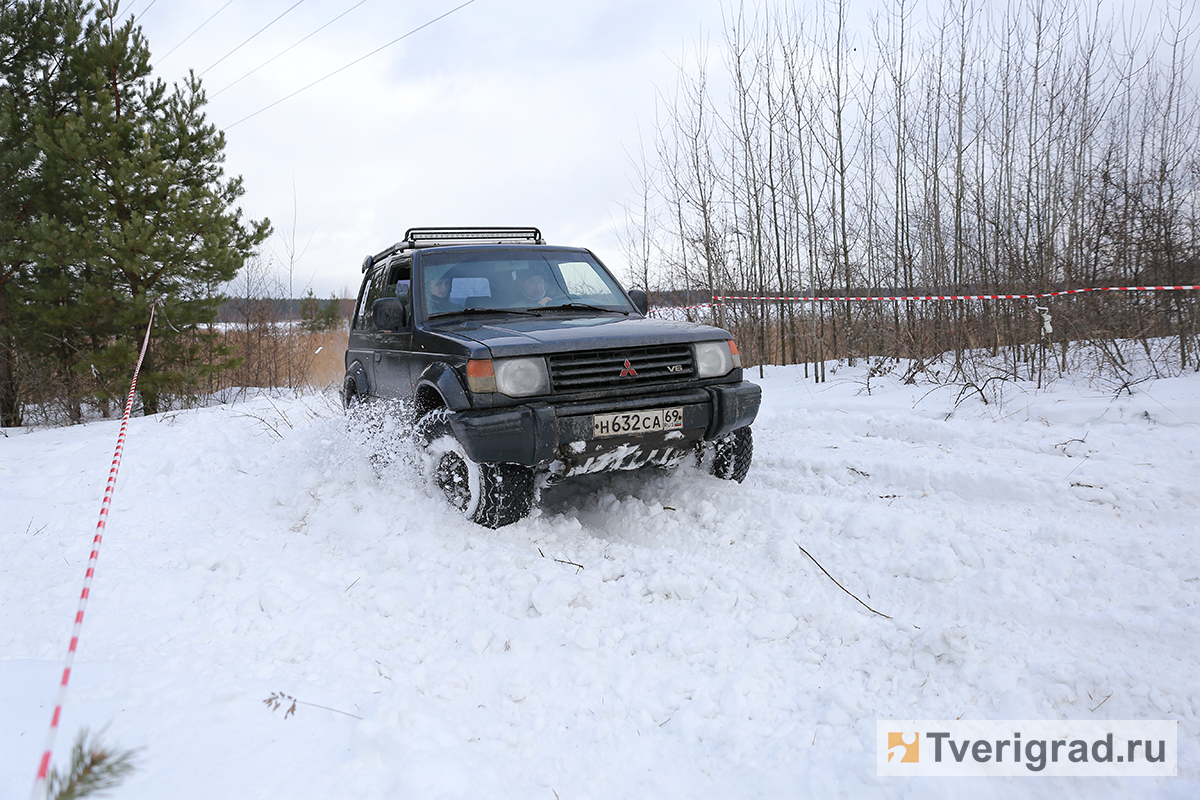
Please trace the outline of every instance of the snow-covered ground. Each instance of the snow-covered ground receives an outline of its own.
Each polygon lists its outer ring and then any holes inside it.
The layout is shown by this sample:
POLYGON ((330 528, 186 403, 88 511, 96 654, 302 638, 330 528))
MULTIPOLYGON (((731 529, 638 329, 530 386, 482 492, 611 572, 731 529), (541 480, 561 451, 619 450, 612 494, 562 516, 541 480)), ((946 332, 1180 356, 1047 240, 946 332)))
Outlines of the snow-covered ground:
MULTIPOLYGON (((679 472, 594 477, 548 490, 535 516, 496 532, 472 526, 396 468, 376 474, 332 401, 323 396, 268 400, 133 419, 55 753, 61 765, 80 726, 107 727, 107 742, 140 749, 140 769, 115 793, 117 798, 398 798, 995 797, 1200 797, 1200 485, 1200 375, 1145 382, 1120 395, 1061 380, 1048 391, 1012 384, 999 406, 951 387, 907 386, 843 366, 817 387, 790 366, 767 371, 752 471, 740 487, 683 466, 679 472), (874 775, 876 719, 1178 719, 1178 778, 901 779, 874 775), (263 702, 276 692, 301 700, 292 716, 263 702), (893 620, 873 613, 832 582, 800 547, 865 603, 893 620)), ((70 428, 10 431, 0 441, 0 797, 27 797, 45 737, 119 424, 111 421, 70 428)))

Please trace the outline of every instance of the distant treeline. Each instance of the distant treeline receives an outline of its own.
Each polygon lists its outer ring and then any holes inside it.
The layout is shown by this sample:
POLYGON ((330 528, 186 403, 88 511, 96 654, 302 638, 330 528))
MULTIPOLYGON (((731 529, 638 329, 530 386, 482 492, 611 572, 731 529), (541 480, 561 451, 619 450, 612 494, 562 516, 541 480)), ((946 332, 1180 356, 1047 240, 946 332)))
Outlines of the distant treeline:
MULTIPOLYGON (((217 308, 216 322, 220 324, 247 324, 247 306, 255 305, 254 321, 265 319, 282 322, 297 321, 303 320, 311 302, 311 298, 253 298, 248 300, 243 298, 226 298, 217 308)), ((316 299, 320 311, 326 311, 332 303, 336 307, 338 316, 347 321, 353 313, 354 299, 343 299, 329 298, 324 300, 316 299)))
MULTIPOLYGON (((637 200, 628 205, 623 239, 635 286, 675 291, 672 305, 708 304, 713 296, 803 296, 1025 294, 1101 286, 1194 285, 1200 280, 1200 78, 1197 67, 1200 21, 1191 2, 1084 4, 1069 0, 1004 3, 834 0, 816 4, 761 2, 731 5, 721 32, 680 60, 677 86, 664 92, 656 122, 634 163, 637 200)), ((1070 342, 1173 337, 1178 368, 1200 368, 1198 292, 1078 295, 1039 301, 921 302, 735 300, 699 315, 736 333, 746 363, 794 363, 881 356, 925 360, 949 353, 958 368, 970 352, 1004 353, 1012 370, 1052 345, 1063 365, 1070 342)))

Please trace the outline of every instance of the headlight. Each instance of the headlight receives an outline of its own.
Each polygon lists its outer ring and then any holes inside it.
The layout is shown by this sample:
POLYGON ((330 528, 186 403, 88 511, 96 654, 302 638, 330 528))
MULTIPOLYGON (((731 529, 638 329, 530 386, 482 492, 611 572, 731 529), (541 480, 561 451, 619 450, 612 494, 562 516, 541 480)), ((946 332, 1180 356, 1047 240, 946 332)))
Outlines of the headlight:
POLYGON ((518 397, 547 394, 551 390, 546 364, 544 358, 512 358, 510 359, 497 359, 493 361, 497 391, 506 395, 518 397))
POLYGON ((697 375, 700 379, 723 376, 736 367, 740 367, 740 357, 737 352, 736 346, 732 341, 701 342, 695 345, 695 351, 697 375))

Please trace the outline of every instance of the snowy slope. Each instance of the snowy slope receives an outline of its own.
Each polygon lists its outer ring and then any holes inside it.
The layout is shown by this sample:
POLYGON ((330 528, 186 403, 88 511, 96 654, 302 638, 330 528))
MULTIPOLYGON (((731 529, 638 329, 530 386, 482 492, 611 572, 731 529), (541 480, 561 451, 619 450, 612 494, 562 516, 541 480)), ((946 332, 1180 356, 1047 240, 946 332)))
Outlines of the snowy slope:
MULTIPOLYGON (((55 755, 61 764, 79 726, 108 727, 109 742, 142 749, 140 767, 116 798, 432 798, 957 797, 1193 797, 1199 795, 1200 509, 1200 376, 1158 380, 1120 395, 1060 383, 1049 392, 1014 386, 1001 406, 959 396, 958 389, 902 386, 844 367, 816 387, 791 366, 767 372, 752 472, 740 487, 694 471, 595 477, 549 490, 536 516, 496 532, 476 527, 453 514, 396 466, 376 475, 329 398, 274 399, 133 420, 55 755), (876 718, 1178 719, 1180 775, 1170 779, 899 779, 874 776, 876 718), (262 702, 276 691, 303 701, 289 717, 262 702), (865 603, 893 620, 871 612, 827 578, 801 547, 865 603)), ((27 797, 45 735, 119 423, 101 422, 74 428, 9 432, 0 446, 0 797, 27 797)))

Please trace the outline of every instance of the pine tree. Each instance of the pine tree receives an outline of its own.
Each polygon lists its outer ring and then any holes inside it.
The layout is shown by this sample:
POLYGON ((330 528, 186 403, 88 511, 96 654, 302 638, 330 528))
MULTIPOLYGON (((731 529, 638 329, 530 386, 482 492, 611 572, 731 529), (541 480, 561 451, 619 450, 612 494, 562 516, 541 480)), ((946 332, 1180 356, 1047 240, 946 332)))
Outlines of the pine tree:
POLYGON ((66 55, 74 51, 82 37, 86 12, 82 2, 57 0, 22 2, 0 0, 0 184, 5 187, 0 199, 0 426, 14 426, 22 424, 22 399, 27 381, 31 348, 40 337, 28 296, 29 277, 34 264, 34 228, 47 211, 46 204, 54 192, 44 179, 45 158, 38 145, 38 133, 46 121, 73 112, 76 90, 66 55))
POLYGON ((302 329, 309 333, 324 332, 341 326, 340 303, 336 294, 332 294, 330 300, 322 301, 316 298, 313 289, 309 287, 305 296, 301 300, 299 308, 302 329))
POLYGON ((316 297, 312 288, 308 287, 306 295, 301 300, 299 307, 299 311, 301 322, 301 328, 307 332, 311 333, 319 330, 320 301, 316 297))
POLYGON ((342 318, 340 308, 340 300, 335 293, 331 293, 330 298, 323 306, 319 316, 319 329, 323 331, 336 329, 341 327, 342 323, 342 318))
MULTIPOLYGON (((63 14, 83 28, 75 39, 66 25, 41 57, 59 64, 71 100, 60 109, 54 102, 34 104, 28 115, 36 168, 31 174, 39 213, 22 226, 24 255, 18 281, 24 307, 31 310, 35 332, 17 348, 55 376, 68 413, 76 419, 85 398, 105 402, 123 394, 153 303, 160 305, 150 347, 139 382, 145 414, 157 413, 169 399, 203 390, 211 373, 234 362, 229 352, 215 346, 204 324, 213 321, 221 300, 215 288, 231 280, 252 251, 269 233, 269 221, 246 221, 235 205, 244 192, 241 180, 223 174, 225 136, 204 118, 205 94, 194 75, 170 89, 151 76, 149 45, 132 19, 120 21, 115 0, 102 0, 95 6, 49 0, 27 4, 33 17, 52 28, 63 14)), ((18 24, 17 4, 1 0, 5 12, 18 24)))

